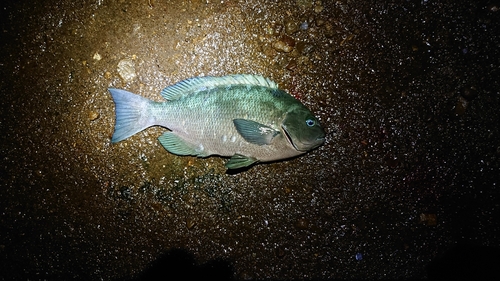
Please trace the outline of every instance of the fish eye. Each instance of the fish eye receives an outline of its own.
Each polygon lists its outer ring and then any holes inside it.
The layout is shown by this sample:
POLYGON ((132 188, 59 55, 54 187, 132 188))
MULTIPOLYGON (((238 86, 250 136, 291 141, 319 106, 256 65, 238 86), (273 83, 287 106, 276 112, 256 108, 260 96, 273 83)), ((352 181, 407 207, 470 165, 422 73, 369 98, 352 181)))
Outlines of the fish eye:
POLYGON ((315 125, 315 121, 311 119, 307 119, 306 121, 306 125, 310 127, 314 126, 315 125))

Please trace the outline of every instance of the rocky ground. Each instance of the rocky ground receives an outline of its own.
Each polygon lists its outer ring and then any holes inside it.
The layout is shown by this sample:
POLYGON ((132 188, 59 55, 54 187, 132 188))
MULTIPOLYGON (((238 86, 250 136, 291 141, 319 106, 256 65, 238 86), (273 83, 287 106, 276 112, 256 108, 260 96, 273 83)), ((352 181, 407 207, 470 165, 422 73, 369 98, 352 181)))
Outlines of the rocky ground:
POLYGON ((500 88, 500 4, 492 1, 388 1, 313 0, 267 1, 248 0, 138 1, 26 1, 3 1, 0 5, 0 91, 2 98, 0 113, 0 269, 3 279, 60 279, 103 280, 141 278, 152 272, 205 276, 209 274, 242 279, 418 278, 488 272, 498 262, 500 142, 499 122, 500 88), (324 145, 306 155, 287 161, 258 165, 237 173, 226 173, 222 157, 200 158, 174 156, 163 149, 156 139, 166 129, 153 127, 117 144, 110 143, 114 125, 114 105, 107 87, 123 88, 160 102, 162 88, 190 77, 249 72, 268 76, 310 108, 320 119, 328 135, 324 145))

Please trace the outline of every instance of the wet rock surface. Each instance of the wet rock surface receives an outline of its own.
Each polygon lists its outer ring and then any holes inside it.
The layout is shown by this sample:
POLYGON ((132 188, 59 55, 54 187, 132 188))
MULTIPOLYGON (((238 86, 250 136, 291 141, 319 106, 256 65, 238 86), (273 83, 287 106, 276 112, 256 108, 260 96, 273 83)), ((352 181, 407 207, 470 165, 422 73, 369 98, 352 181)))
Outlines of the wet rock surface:
POLYGON ((59 1, 49 4, 38 1, 3 1, 0 5, 0 79, 0 142, 0 271, 3 279, 126 279, 147 276, 148 269, 178 254, 203 273, 214 263, 224 277, 270 279, 426 278, 428 265, 461 240, 488 251, 487 267, 499 245, 500 103, 500 35, 500 12, 497 4, 465 1, 406 1, 400 4, 383 1, 113 1, 97 0, 93 1, 59 1), (249 72, 269 77, 309 107, 319 117, 328 134, 325 145, 301 157, 287 161, 258 165, 238 173, 226 174, 222 158, 199 159, 168 154, 156 139, 165 129, 152 127, 118 144, 110 144, 114 123, 114 106, 107 87, 122 88, 159 101, 161 88, 189 77, 249 72))

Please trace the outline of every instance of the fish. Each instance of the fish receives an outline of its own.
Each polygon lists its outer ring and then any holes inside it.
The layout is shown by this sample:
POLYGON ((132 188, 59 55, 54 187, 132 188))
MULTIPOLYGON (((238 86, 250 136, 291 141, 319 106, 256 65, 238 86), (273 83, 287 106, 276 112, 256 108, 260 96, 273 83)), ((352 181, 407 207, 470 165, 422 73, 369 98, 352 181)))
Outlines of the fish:
POLYGON ((166 101, 156 102, 122 89, 108 88, 115 104, 115 128, 110 142, 117 143, 151 126, 160 126, 168 129, 158 139, 161 145, 169 152, 181 156, 195 156, 203 158, 213 155, 230 158, 224 166, 228 169, 244 168, 260 162, 271 162, 291 158, 305 153, 322 145, 325 140, 325 132, 319 121, 307 107, 288 93, 280 89, 274 81, 259 75, 245 74, 235 74, 224 76, 207 76, 190 78, 167 87, 161 91, 161 95, 166 101))

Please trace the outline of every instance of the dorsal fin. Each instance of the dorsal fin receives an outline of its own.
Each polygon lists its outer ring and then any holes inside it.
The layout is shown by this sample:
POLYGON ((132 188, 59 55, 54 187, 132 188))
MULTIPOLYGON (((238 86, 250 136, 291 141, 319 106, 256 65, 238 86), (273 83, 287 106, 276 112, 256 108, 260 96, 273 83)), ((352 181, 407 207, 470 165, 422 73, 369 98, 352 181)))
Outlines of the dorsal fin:
POLYGON ((235 75, 231 75, 220 77, 215 77, 211 76, 190 78, 177 83, 162 90, 161 95, 167 100, 175 100, 187 95, 200 91, 223 86, 246 85, 262 86, 274 89, 278 88, 277 84, 273 81, 260 75, 242 74, 235 75))

